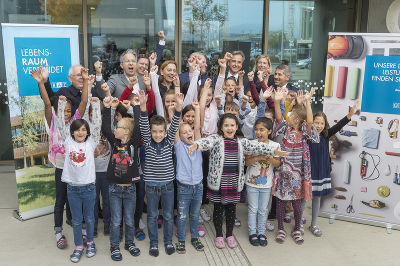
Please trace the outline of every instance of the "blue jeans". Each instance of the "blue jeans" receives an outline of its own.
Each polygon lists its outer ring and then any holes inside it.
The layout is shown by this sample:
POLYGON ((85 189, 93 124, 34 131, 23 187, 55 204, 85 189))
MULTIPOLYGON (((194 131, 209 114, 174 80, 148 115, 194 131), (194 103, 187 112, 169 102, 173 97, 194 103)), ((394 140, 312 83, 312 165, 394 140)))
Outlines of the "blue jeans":
POLYGON ((102 198, 102 212, 103 216, 104 228, 109 230, 110 224, 110 213, 109 192, 109 183, 107 180, 106 176, 106 172, 96 172, 96 200, 94 209, 95 223, 95 232, 97 232, 98 222, 98 214, 99 208, 98 208, 100 192, 101 192, 102 198))
POLYGON ((249 236, 257 233, 265 235, 266 227, 265 229, 268 212, 268 205, 270 197, 271 189, 269 188, 257 188, 250 186, 246 186, 247 191, 248 207, 248 222, 249 236))
POLYGON ((134 183, 128 186, 122 186, 115 184, 109 184, 109 191, 110 211, 111 215, 110 230, 110 241, 111 247, 119 247, 120 226, 122 218, 122 205, 124 209, 123 216, 124 214, 125 232, 125 244, 130 244, 134 242, 134 217, 136 205, 136 187, 134 183))
POLYGON ((147 220, 148 232, 150 240, 150 246, 158 245, 158 227, 157 223, 158 211, 158 205, 161 198, 162 213, 163 217, 163 223, 164 245, 172 244, 173 226, 173 216, 174 194, 174 188, 173 181, 172 181, 164 185, 158 186, 150 186, 146 185, 147 211, 147 220))
POLYGON ((185 242, 186 221, 189 213, 189 220, 191 236, 191 239, 198 239, 198 225, 201 203, 202 205, 203 187, 202 183, 195 185, 188 185, 177 182, 177 186, 178 216, 177 223, 178 237, 178 241, 185 242))
POLYGON ((95 184, 91 184, 80 186, 74 186, 67 184, 67 194, 72 216, 72 223, 74 238, 74 242, 76 246, 83 246, 82 233, 82 221, 83 215, 85 220, 87 236, 87 242, 93 242, 94 222, 94 208, 96 196, 96 188, 95 184))

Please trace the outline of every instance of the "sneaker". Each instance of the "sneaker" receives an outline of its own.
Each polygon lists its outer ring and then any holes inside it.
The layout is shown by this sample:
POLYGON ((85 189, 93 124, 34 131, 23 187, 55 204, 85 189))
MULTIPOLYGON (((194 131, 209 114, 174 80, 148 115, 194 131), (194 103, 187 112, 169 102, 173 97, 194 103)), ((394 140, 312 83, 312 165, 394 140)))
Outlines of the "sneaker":
POLYGON ((267 221, 266 224, 266 229, 269 231, 274 231, 275 225, 274 227, 274 223, 273 225, 270 221, 267 221))
POLYGON ((132 256, 139 256, 140 254, 140 249, 136 247, 134 243, 129 243, 131 244, 125 244, 125 250, 128 250, 132 256))
POLYGON ((186 253, 185 246, 185 242, 181 242, 179 240, 176 244, 176 251, 178 254, 182 254, 186 253))
POLYGON ((87 244, 86 252, 86 256, 89 258, 94 256, 95 254, 96 256, 96 250, 97 252, 96 248, 95 243, 92 242, 91 244, 87 244))
POLYGON ((121 261, 122 259, 122 255, 120 251, 120 248, 118 247, 111 247, 110 249, 111 255, 111 259, 115 261, 121 261))
POLYGON ((191 242, 193 246, 196 250, 197 251, 202 251, 204 250, 204 246, 200 240, 198 239, 192 239, 191 242))
POLYGON ((135 235, 136 239, 140 240, 141 241, 145 239, 146 238, 146 234, 144 233, 142 229, 138 229, 137 231, 136 229, 135 235))
POLYGON ((167 244, 165 247, 165 252, 169 255, 173 255, 171 254, 175 253, 175 248, 173 244, 167 244))
POLYGON ((254 246, 258 246, 260 245, 259 240, 259 239, 256 234, 253 234, 249 236, 249 240, 250 244, 254 246))
POLYGON ((149 251, 149 255, 151 256, 158 257, 159 255, 159 251, 158 246, 155 245, 155 246, 150 247, 149 251))
POLYGON ((292 220, 290 213, 286 213, 284 218, 284 222, 287 223, 291 223, 291 218, 292 220))
POLYGON ((211 218, 207 211, 205 210, 207 209, 201 208, 200 211, 200 216, 203 220, 207 222, 211 220, 211 218))
POLYGON ((146 226, 146 225, 142 220, 141 218, 139 221, 139 228, 142 230, 144 230, 146 226))
POLYGON ((75 249, 71 255, 70 256, 70 260, 75 263, 79 262, 82 256, 83 252, 83 250, 81 250, 75 249))
POLYGON ((162 215, 159 215, 157 219, 158 228, 161 228, 163 223, 163 219, 162 215))
POLYGON ((237 227, 240 227, 241 225, 241 221, 239 219, 235 218, 235 224, 233 224, 237 227))
POLYGON ((199 224, 198 229, 198 236, 200 237, 204 237, 206 234, 205 229, 201 226, 199 224))
POLYGON ((65 236, 63 234, 60 239, 57 242, 57 247, 60 249, 65 249, 67 246, 67 241, 65 236))

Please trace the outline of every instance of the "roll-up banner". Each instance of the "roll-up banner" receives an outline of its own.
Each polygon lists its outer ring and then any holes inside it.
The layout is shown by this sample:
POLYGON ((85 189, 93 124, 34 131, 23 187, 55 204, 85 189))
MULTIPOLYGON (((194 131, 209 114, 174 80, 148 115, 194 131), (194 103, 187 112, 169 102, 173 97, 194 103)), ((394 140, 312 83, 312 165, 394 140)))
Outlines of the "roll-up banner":
POLYGON ((330 139, 330 150, 332 165, 332 193, 322 199, 321 214, 333 218, 374 225, 386 226, 389 231, 391 228, 400 229, 400 133, 398 135, 400 115, 400 34, 329 33, 328 50, 324 95, 324 111, 327 115, 330 127, 346 115, 356 99, 361 99, 361 108, 352 118, 350 122, 335 137, 330 139))
POLYGON ((15 167, 19 208, 16 212, 18 218, 24 220, 53 212, 55 196, 54 168, 48 160, 48 136, 45 129, 44 106, 39 94, 38 84, 30 75, 33 68, 39 68, 40 64, 49 66, 49 78, 54 91, 65 86, 69 86, 68 75, 69 68, 73 65, 79 64, 79 50, 78 25, 15 24, 1 23, 2 30, 9 105, 15 167))

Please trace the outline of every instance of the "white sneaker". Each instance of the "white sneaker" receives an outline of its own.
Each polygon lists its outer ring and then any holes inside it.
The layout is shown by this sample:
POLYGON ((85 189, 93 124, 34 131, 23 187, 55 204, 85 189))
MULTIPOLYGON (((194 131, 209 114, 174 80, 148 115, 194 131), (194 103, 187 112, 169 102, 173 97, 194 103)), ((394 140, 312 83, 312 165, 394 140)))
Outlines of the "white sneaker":
POLYGON ((207 211, 203 208, 200 209, 200 214, 202 219, 207 222, 211 220, 211 218, 207 211))
POLYGON ((139 227, 141 230, 145 229, 146 226, 143 222, 141 218, 139 222, 139 227))
POLYGON ((274 231, 275 225, 268 221, 266 223, 266 229, 269 231, 274 231))
POLYGON ((204 222, 204 221, 200 215, 199 216, 199 224, 203 224, 204 222))

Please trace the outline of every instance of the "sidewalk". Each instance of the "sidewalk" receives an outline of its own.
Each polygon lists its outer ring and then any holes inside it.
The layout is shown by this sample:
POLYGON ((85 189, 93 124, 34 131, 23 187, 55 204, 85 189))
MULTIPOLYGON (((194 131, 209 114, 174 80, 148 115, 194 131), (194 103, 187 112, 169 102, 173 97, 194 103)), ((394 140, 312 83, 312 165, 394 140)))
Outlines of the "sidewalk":
MULTIPOLYGON (((323 232, 323 236, 319 238, 314 237, 308 230, 311 211, 307 206, 305 213, 307 221, 304 239, 305 243, 301 246, 296 245, 289 235, 283 245, 274 242, 275 231, 267 234, 269 242, 268 247, 254 247, 249 244, 247 228, 247 204, 238 204, 237 215, 242 222, 242 226, 234 229, 234 234, 238 241, 239 247, 232 250, 228 248, 221 250, 216 249, 213 242, 215 233, 212 223, 204 224, 208 235, 202 239, 205 246, 205 252, 196 252, 188 240, 186 254, 174 254, 170 256, 165 254, 162 241, 162 229, 159 230, 160 256, 155 258, 148 255, 149 242, 148 237, 143 241, 136 241, 137 246, 141 249, 141 255, 133 258, 127 251, 123 250, 123 242, 121 243, 123 258, 122 262, 113 262, 109 255, 109 239, 102 234, 102 220, 99 221, 99 235, 95 240, 98 250, 97 255, 89 259, 84 256, 78 264, 83 265, 107 265, 111 264, 126 265, 138 264, 143 265, 255 265, 400 265, 398 257, 400 232, 395 231, 390 235, 382 228, 346 222, 336 221, 332 224, 328 224, 328 219, 319 218, 319 224, 323 232)), ((65 250, 56 249, 53 227, 53 215, 48 215, 21 222, 13 217, 12 212, 17 206, 15 187, 14 174, 2 174, 0 176, 1 183, 0 190, 0 265, 73 265, 69 260, 69 256, 73 248, 73 240, 72 227, 64 225, 64 231, 70 246, 65 250)), ((293 225, 285 224, 286 230, 290 232, 293 225)), ((187 230, 187 240, 191 234, 187 230)), ((174 235, 173 242, 178 241, 174 235)))

